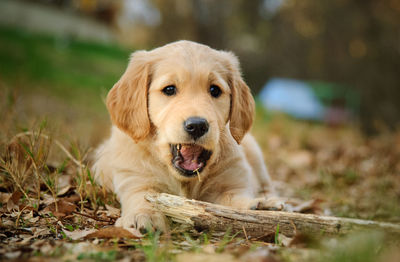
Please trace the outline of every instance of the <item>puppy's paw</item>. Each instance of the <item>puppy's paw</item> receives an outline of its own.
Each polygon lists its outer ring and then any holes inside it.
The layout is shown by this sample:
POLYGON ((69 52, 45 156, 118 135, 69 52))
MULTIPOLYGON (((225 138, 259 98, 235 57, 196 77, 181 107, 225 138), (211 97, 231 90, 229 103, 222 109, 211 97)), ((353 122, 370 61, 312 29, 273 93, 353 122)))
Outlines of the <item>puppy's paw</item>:
POLYGON ((135 228, 141 232, 142 234, 147 233, 148 230, 159 230, 165 233, 166 229, 166 225, 165 218, 161 213, 151 212, 144 212, 134 213, 123 215, 116 221, 115 226, 119 227, 128 228, 135 228))
POLYGON ((267 198, 257 198, 253 200, 250 206, 250 209, 255 210, 264 210, 277 211, 281 211, 285 209, 285 202, 281 199, 277 197, 269 197, 267 198))

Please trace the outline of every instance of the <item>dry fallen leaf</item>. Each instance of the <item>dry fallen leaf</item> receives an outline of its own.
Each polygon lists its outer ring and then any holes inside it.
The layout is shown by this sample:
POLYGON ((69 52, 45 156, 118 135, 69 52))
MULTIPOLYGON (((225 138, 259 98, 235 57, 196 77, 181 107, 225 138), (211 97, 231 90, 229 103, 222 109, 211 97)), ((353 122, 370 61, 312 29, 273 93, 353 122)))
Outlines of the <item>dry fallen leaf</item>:
POLYGON ((81 239, 92 233, 96 232, 96 229, 87 229, 83 230, 78 230, 72 231, 72 232, 67 230, 63 230, 67 237, 71 238, 72 240, 76 240, 81 239))
POLYGON ((113 227, 109 227, 103 228, 86 236, 86 238, 104 238, 108 239, 115 238, 140 238, 144 236, 141 233, 135 229, 125 229, 121 227, 117 227, 111 226, 113 227))
POLYGON ((119 217, 120 215, 120 209, 116 208, 106 204, 105 207, 106 205, 107 211, 107 216, 110 217, 119 217))
POLYGON ((48 236, 49 235, 51 234, 50 230, 46 227, 33 227, 32 229, 32 233, 33 233, 35 238, 48 236))
POLYGON ((21 245, 26 245, 30 243, 32 238, 33 240, 34 238, 34 236, 26 235, 20 235, 20 238, 22 238, 22 241, 21 241, 16 244, 21 245))
POLYGON ((57 196, 59 196, 63 195, 69 191, 72 187, 72 180, 71 176, 67 175, 61 175, 60 177, 59 175, 57 182, 58 180, 57 189, 58 189, 57 196))
POLYGON ((19 191, 15 191, 9 198, 7 202, 7 210, 10 211, 14 210, 18 210, 18 203, 23 194, 19 191))
POLYGON ((63 199, 61 199, 56 202, 54 202, 48 206, 43 210, 47 211, 51 211, 54 215, 58 217, 62 217, 70 214, 74 211, 76 210, 77 206, 74 204, 70 202, 63 199), (57 207, 56 209, 56 204, 57 203, 57 207))
POLYGON ((12 194, 10 193, 8 193, 0 192, 0 203, 2 204, 6 204, 10 198, 12 194))
POLYGON ((69 202, 74 203, 81 201, 81 199, 79 195, 75 194, 72 195, 67 197, 62 198, 64 199, 64 200, 69 202))
POLYGON ((15 251, 13 252, 9 252, 4 254, 5 257, 9 259, 15 259, 19 257, 21 255, 21 251, 15 251))
POLYGON ((293 241, 293 238, 288 237, 282 234, 279 234, 278 239, 279 243, 283 244, 281 245, 285 247, 286 247, 290 246, 292 241, 293 241))

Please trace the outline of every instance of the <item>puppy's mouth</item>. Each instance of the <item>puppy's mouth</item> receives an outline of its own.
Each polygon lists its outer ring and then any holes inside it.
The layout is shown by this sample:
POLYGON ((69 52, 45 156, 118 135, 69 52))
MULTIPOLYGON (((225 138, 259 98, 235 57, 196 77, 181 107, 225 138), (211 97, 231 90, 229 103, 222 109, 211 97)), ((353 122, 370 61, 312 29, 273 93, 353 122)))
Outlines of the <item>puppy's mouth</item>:
POLYGON ((193 177, 199 174, 203 170, 207 163, 212 153, 211 151, 205 149, 201 146, 196 144, 171 144, 172 162, 173 166, 184 176, 189 177, 193 177))

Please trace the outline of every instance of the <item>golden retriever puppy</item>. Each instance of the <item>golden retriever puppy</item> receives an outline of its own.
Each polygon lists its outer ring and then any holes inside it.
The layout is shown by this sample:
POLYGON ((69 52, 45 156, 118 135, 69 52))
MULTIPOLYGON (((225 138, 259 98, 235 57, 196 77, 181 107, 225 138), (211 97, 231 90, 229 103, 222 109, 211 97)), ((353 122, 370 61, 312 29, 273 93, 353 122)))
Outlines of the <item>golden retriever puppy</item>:
POLYGON ((162 192, 179 195, 189 198, 240 208, 282 208, 282 204, 273 199, 255 198, 260 189, 264 189, 271 183, 264 164, 261 151, 253 138, 248 132, 253 122, 254 102, 250 90, 241 77, 238 60, 232 53, 214 50, 204 45, 188 41, 178 41, 150 51, 138 51, 133 54, 125 72, 108 94, 106 103, 113 123, 111 137, 97 149, 93 171, 98 182, 116 193, 121 203, 122 209, 121 217, 116 222, 117 226, 145 229, 150 226, 163 230, 167 229, 163 215, 155 210, 144 198, 145 194, 151 192, 162 192))

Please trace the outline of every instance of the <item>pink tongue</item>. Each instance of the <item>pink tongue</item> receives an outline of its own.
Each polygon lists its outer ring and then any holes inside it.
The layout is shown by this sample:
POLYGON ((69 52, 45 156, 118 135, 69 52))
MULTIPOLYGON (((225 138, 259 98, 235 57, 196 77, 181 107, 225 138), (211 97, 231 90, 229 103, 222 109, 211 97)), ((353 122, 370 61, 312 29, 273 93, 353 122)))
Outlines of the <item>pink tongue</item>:
POLYGON ((183 145, 180 151, 181 155, 183 158, 183 162, 180 163, 180 166, 185 169, 193 171, 201 167, 203 165, 200 163, 198 163, 198 158, 202 151, 202 147, 194 145, 183 145))

